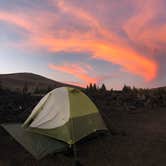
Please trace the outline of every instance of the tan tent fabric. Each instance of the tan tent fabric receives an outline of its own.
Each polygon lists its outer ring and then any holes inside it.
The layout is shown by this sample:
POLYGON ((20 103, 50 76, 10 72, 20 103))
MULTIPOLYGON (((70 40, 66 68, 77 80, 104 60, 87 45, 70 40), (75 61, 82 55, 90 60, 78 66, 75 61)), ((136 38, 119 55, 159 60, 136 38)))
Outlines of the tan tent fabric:
MULTIPOLYGON (((30 125, 30 127, 34 128, 47 129, 51 129, 56 128, 63 125, 68 121, 69 121, 70 115, 69 105, 68 92, 67 88, 58 88, 50 92, 46 103, 43 105, 42 110, 43 111, 40 111, 34 120, 30 125)), ((38 106, 44 103, 39 102, 38 106)))

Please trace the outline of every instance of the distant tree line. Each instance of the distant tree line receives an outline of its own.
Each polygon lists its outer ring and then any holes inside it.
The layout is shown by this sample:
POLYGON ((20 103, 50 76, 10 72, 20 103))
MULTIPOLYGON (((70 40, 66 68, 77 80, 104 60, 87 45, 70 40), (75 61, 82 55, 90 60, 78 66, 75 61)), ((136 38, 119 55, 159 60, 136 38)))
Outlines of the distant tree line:
POLYGON ((110 111, 119 109, 124 110, 135 110, 140 108, 143 109, 153 109, 157 107, 166 107, 166 88, 147 89, 132 87, 125 85, 124 86, 122 89, 123 90, 116 90, 110 89, 112 90, 107 90, 104 84, 100 87, 96 86, 96 84, 91 84, 83 91, 102 109, 100 110, 110 111))
POLYGON ((93 91, 91 92, 99 91, 106 92, 106 88, 104 84, 103 83, 101 87, 97 86, 94 82, 94 84, 90 83, 90 85, 87 85, 86 90, 87 91, 93 91))
MULTIPOLYGON (((94 102, 98 107, 102 114, 103 113, 107 112, 107 115, 113 111, 122 110, 126 111, 145 110, 145 111, 162 107, 166 107, 166 88, 148 89, 140 89, 132 87, 125 85, 121 91, 113 90, 107 90, 103 83, 100 87, 95 84, 89 84, 86 89, 82 89, 94 102)), ((30 113, 34 107, 42 97, 46 93, 53 89, 53 87, 49 86, 45 89, 40 89, 37 85, 33 93, 30 93, 28 83, 25 83, 24 87, 23 87, 22 91, 14 92, 3 88, 3 87, 0 81, 0 123, 7 122, 24 121, 30 113)))

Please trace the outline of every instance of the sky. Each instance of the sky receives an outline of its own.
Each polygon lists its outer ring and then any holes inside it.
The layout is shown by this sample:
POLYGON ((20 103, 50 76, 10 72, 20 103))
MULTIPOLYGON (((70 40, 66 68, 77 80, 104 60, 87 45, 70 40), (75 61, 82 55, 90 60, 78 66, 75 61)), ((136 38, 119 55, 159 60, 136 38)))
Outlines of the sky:
POLYGON ((20 72, 29 72, 39 74, 54 80, 86 87, 89 83, 95 83, 99 86, 104 83, 108 89, 121 89, 125 85, 134 86, 140 88, 152 88, 166 85, 166 0, 83 0, 0 0, 0 74, 20 72))

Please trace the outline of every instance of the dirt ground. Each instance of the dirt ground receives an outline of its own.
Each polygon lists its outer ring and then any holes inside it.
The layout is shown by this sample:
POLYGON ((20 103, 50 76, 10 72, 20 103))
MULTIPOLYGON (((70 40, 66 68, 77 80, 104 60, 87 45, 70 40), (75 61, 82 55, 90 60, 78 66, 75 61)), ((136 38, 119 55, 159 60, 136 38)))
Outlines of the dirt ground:
MULTIPOLYGON (((112 136, 104 136, 79 144, 78 144, 77 148, 79 156, 80 163, 84 166, 166 166, 166 108, 159 108, 154 110, 146 110, 124 111, 115 111, 108 114, 104 114, 105 120, 109 128, 111 128, 112 136)), ((51 155, 39 161, 37 161, 17 143, 2 129, 0 129, 0 166, 72 166, 73 162, 72 157, 66 156, 63 154, 57 154, 51 155)))

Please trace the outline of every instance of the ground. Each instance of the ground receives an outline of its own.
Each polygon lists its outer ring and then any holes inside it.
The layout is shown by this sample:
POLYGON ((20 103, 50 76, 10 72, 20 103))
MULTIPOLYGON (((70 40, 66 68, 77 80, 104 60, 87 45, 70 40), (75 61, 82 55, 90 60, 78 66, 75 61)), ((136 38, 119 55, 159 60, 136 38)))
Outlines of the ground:
MULTIPOLYGON (((104 119, 108 126, 111 130, 112 135, 101 136, 96 138, 77 145, 78 152, 80 161, 83 166, 145 166, 166 166, 166 108, 155 108, 154 110, 144 109, 139 109, 132 111, 125 111, 121 110, 111 111, 103 114, 104 119)), ((60 166, 71 166, 73 161, 72 158, 63 154, 57 154, 51 155, 39 161, 37 161, 17 143, 2 129, 0 129, 0 166, 51 166, 55 165, 60 166)))

